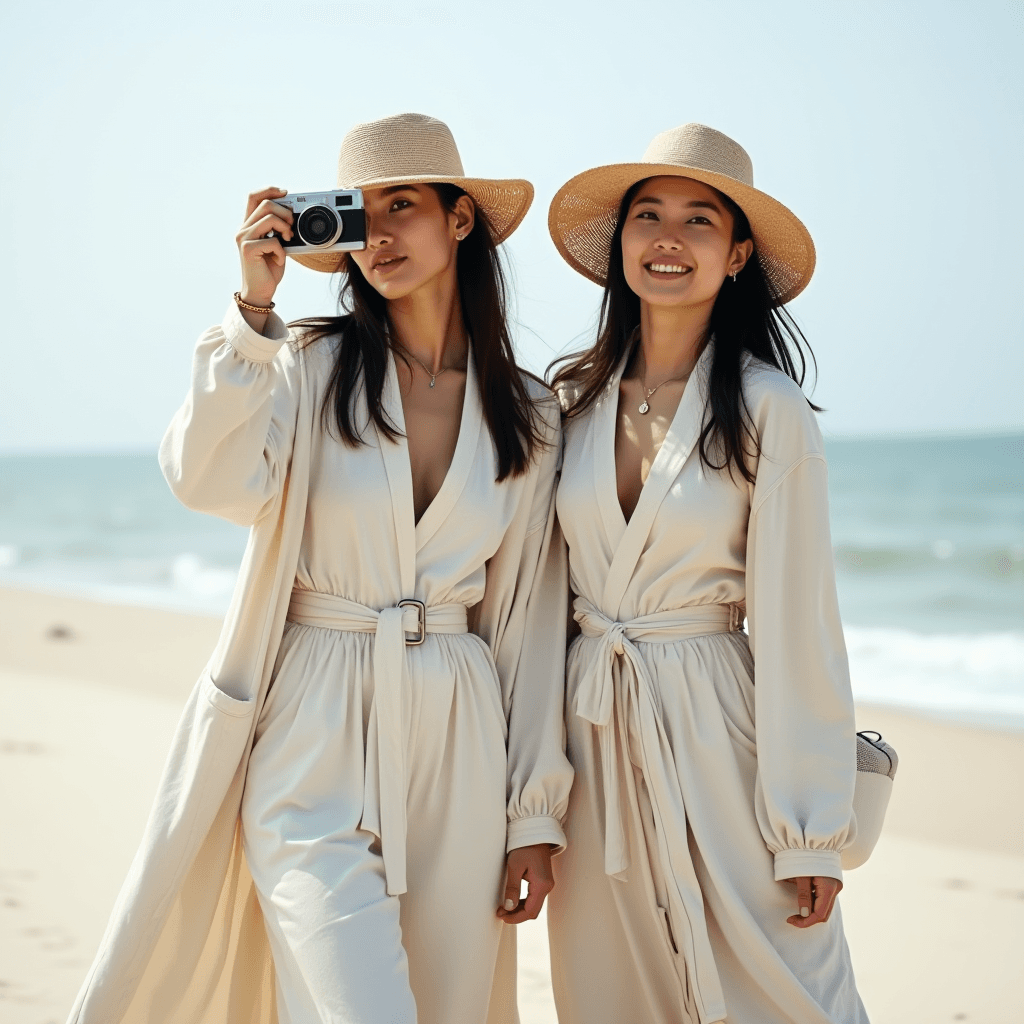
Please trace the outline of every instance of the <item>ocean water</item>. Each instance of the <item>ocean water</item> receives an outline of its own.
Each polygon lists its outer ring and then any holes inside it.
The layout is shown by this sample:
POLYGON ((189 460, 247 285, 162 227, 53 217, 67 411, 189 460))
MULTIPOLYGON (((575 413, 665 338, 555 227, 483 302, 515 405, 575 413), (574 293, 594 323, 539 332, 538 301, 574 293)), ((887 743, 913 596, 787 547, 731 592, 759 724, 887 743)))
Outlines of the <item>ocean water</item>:
MULTIPOLYGON (((833 441, 828 444, 833 538, 838 584, 856 697, 863 700, 919 709, 977 722, 1024 729, 1024 435, 833 441)), ((0 457, 0 585, 69 592, 104 600, 218 614, 226 609, 246 538, 246 530, 183 509, 168 492, 153 454, 92 456, 0 457)))
POLYGON ((832 530, 838 586, 856 696, 861 700, 921 708, 982 723, 1024 728, 1024 434, 994 437, 945 437, 834 441, 828 444, 832 530))

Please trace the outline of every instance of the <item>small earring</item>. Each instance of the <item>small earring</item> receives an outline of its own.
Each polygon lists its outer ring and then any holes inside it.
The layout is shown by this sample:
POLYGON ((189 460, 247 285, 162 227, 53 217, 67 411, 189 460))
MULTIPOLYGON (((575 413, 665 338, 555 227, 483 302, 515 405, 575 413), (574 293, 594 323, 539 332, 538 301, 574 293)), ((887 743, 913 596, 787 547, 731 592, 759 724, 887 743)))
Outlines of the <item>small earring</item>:
POLYGON ((461 241, 465 239, 465 235, 461 234, 457 234, 456 237, 457 241, 461 241))
POLYGON ((733 272, 731 275, 733 283, 735 284, 736 282, 737 276, 737 272, 733 272))

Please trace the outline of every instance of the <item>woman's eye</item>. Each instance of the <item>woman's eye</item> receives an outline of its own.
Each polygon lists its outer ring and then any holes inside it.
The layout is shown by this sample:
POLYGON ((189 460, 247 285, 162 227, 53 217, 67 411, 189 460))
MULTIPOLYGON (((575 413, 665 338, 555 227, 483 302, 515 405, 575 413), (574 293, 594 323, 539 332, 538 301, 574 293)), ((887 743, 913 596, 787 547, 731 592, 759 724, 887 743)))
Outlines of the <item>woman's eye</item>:
POLYGON ((657 220, 656 214, 652 211, 640 211, 637 215, 637 219, 646 219, 657 220))
POLYGON ((706 224, 710 225, 711 221, 706 217, 698 215, 690 219, 690 223, 706 224))
POLYGON ((402 199, 398 199, 392 205, 390 210, 395 211, 411 206, 408 200, 402 199))

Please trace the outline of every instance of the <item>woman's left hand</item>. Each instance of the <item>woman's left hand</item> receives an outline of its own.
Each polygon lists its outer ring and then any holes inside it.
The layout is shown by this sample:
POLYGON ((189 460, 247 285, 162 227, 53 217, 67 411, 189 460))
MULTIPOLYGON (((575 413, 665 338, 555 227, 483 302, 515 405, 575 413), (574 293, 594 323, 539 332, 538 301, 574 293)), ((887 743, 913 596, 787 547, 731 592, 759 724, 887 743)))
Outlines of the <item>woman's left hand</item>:
POLYGON ((796 927, 805 928, 828 920, 832 912, 836 899, 844 884, 839 880, 824 876, 804 877, 787 880, 796 884, 798 913, 787 919, 788 923, 796 927), (808 913, 804 916, 805 909, 808 913))
POLYGON ((503 897, 504 903, 496 913, 506 924, 516 924, 537 918, 541 910, 546 897, 554 887, 554 883, 551 864, 552 848, 550 844, 544 843, 515 849, 508 854, 506 880, 503 897), (528 892, 525 899, 520 899, 521 883, 525 878, 528 885, 528 892))

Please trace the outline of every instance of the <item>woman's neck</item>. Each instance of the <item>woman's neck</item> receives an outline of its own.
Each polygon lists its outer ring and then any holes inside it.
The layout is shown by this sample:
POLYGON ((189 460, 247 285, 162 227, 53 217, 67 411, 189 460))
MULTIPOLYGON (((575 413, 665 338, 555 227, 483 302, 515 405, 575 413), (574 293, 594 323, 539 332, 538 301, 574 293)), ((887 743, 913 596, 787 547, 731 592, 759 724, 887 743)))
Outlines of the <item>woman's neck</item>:
POLYGON ((433 373, 438 373, 445 368, 463 368, 466 362, 468 343, 463 321, 456 277, 453 273, 442 275, 405 297, 388 303, 388 315, 393 335, 399 346, 411 354, 433 373))
POLYGON ((702 306, 663 307, 641 303, 640 343, 633 372, 649 386, 656 386, 659 382, 690 375, 703 349, 708 336, 710 310, 702 306))

